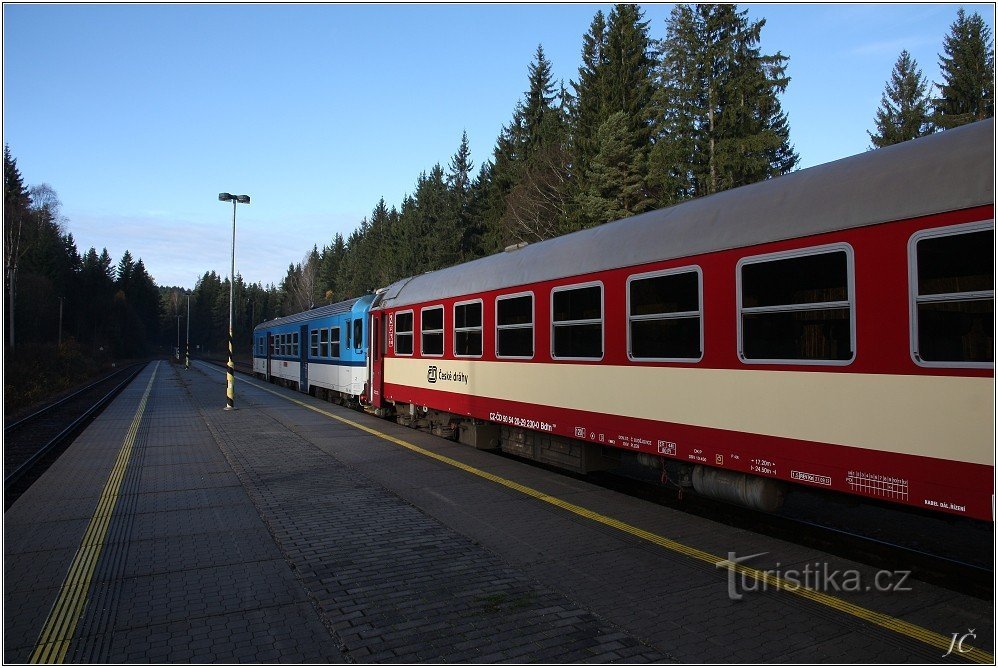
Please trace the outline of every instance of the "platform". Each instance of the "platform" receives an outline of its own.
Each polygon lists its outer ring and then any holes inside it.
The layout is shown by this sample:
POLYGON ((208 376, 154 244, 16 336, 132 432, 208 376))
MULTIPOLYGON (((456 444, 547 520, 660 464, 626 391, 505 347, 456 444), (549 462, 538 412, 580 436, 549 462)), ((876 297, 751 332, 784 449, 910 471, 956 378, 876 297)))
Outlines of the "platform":
POLYGON ((661 507, 518 461, 480 451, 242 376, 236 377, 236 411, 225 411, 224 370, 198 362, 189 371, 163 361, 151 364, 4 515, 4 662, 481 662, 776 662, 813 663, 993 662, 993 604, 914 581, 901 582, 904 591, 869 591, 878 576, 873 568, 661 507), (811 590, 788 591, 788 573, 815 570, 857 578, 867 589, 828 592, 828 581, 811 590), (756 555, 731 569, 724 561, 756 555))

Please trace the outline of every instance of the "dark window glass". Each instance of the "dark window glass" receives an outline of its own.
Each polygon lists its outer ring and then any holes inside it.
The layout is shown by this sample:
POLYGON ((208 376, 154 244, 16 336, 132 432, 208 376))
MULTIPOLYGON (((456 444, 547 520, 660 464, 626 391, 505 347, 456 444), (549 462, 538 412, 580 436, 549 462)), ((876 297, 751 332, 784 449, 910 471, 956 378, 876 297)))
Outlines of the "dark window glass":
POLYGON ((742 307, 747 308, 807 304, 835 301, 844 301, 848 300, 846 252, 841 251, 747 264, 742 267, 742 307))
POLYGON ((554 356, 564 358, 602 358, 602 324, 586 324, 584 325, 561 326, 555 327, 554 356))
POLYGON ((482 326, 482 305, 479 301, 474 303, 462 304, 455 306, 455 328, 470 328, 482 326))
POLYGON ((312 357, 317 357, 320 355, 319 348, 319 330, 312 330, 310 336, 310 353, 312 357))
POLYGON ((421 327, 423 331, 434 331, 443 329, 443 307, 434 308, 425 310, 421 313, 422 325, 421 327))
POLYGON ((994 291, 994 230, 982 231, 922 239, 917 242, 918 294, 923 295, 984 291, 994 291))
POLYGON ((750 263, 742 266, 742 353, 746 359, 821 361, 848 361, 854 356, 851 335, 851 310, 848 300, 849 291, 847 255, 845 251, 833 251, 797 257, 750 263))
POLYGON ((498 357, 533 357, 533 298, 531 294, 517 297, 497 299, 496 351, 498 357))
POLYGON ((687 272, 634 280, 630 284, 630 316, 636 316, 699 311, 699 284, 697 272, 687 272))
POLYGON ((554 311, 553 318, 555 322, 566 321, 576 321, 602 318, 601 289, 600 285, 575 289, 561 290, 554 293, 554 311))
POLYGON ((322 329, 320 335, 320 355, 324 358, 329 357, 329 330, 325 329, 322 329))
POLYGON ((457 331, 455 334, 455 355, 466 356, 481 356, 482 352, 482 334, 481 330, 467 330, 465 331, 457 331))
POLYGON ((557 358, 601 358, 603 353, 602 346, 602 290, 600 286, 561 290, 553 293, 554 318, 554 336, 553 355, 557 358))
POLYGON ((533 357, 533 327, 528 328, 523 328, 501 329, 497 330, 497 355, 501 357, 533 357))
POLYGON ((949 362, 994 363, 994 230, 982 230, 921 239, 916 243, 917 265, 917 354, 921 360, 932 362, 949 362))
POLYGON ((430 333, 421 332, 421 351, 423 355, 432 356, 438 356, 443 354, 443 332, 430 333))
POLYGON ((334 327, 329 330, 330 336, 330 357, 335 358, 339 358, 341 354, 340 349, 340 327, 334 327))
POLYGON ((742 332, 745 357, 751 359, 784 360, 823 360, 846 361, 852 357, 850 337, 850 315, 849 308, 809 310, 770 313, 744 314, 742 332))
POLYGON ((421 353, 424 355, 443 355, 443 306, 422 311, 421 316, 421 353))
POLYGON ((455 330, 455 347, 454 354, 460 356, 482 356, 482 302, 474 302, 465 304, 456 305, 454 310, 455 330))
POLYGON ((533 319, 533 298, 529 294, 524 296, 509 298, 500 298, 497 302, 497 326, 524 325, 532 325, 533 319))
POLYGON ((639 359, 661 358, 666 359, 697 359, 701 357, 700 342, 700 318, 691 318, 639 320, 631 323, 631 333, 632 357, 639 359))
MULTIPOLYGON (((353 321, 353 338, 354 348, 360 351, 363 347, 363 320, 359 318, 353 321)), ((410 318, 411 320, 411 313, 410 318)))
POLYGON ((395 339, 395 353, 401 355, 411 355, 413 351, 413 314, 410 312, 406 313, 399 313, 395 315, 396 328, 395 339))
POLYGON ((918 321, 919 355, 924 361, 951 362, 973 362, 992 363, 994 347, 994 298, 977 300, 923 303, 918 305, 918 321))
POLYGON ((631 356, 636 359, 697 359, 701 356, 700 307, 699 283, 697 271, 679 273, 634 280, 630 281, 630 318, 631 356))

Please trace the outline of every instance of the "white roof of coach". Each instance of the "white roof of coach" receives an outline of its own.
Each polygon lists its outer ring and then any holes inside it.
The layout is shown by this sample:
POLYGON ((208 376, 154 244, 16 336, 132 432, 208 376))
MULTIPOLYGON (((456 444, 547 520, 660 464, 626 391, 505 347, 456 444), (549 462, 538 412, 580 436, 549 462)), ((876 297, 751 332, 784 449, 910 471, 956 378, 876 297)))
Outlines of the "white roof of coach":
POLYGON ((994 118, 753 184, 558 237, 397 282, 385 289, 379 305, 395 307, 711 252, 812 235, 994 203, 994 118))
POLYGON ((286 316, 276 318, 259 324, 254 328, 254 332, 264 330, 283 325, 308 321, 339 314, 346 312, 351 311, 353 307, 362 298, 355 298, 332 304, 322 306, 306 311, 286 316))

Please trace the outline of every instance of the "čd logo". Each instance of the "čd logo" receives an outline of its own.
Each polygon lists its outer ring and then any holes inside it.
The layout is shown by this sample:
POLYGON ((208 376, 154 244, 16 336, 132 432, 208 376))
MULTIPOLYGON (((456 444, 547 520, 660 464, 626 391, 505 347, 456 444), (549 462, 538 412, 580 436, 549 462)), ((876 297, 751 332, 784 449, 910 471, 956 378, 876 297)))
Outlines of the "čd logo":
POLYGON ((430 383, 435 383, 437 380, 438 368, 434 365, 428 367, 427 380, 430 383))

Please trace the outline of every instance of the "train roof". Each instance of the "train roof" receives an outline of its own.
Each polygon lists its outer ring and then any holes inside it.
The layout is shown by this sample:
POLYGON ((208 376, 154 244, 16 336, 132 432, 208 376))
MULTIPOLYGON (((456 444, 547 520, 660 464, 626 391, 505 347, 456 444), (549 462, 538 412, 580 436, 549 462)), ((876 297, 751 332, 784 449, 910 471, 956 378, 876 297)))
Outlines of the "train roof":
POLYGON ((616 221, 400 281, 385 288, 379 305, 395 307, 694 255, 819 234, 994 203, 994 118, 791 173, 783 176, 616 221))
POLYGON ((368 302, 373 301, 374 295, 370 294, 364 296, 324 306, 287 316, 277 318, 261 323, 254 328, 254 332, 261 330, 265 330, 285 325, 314 320, 347 312, 352 311, 357 303, 365 300, 368 302))

